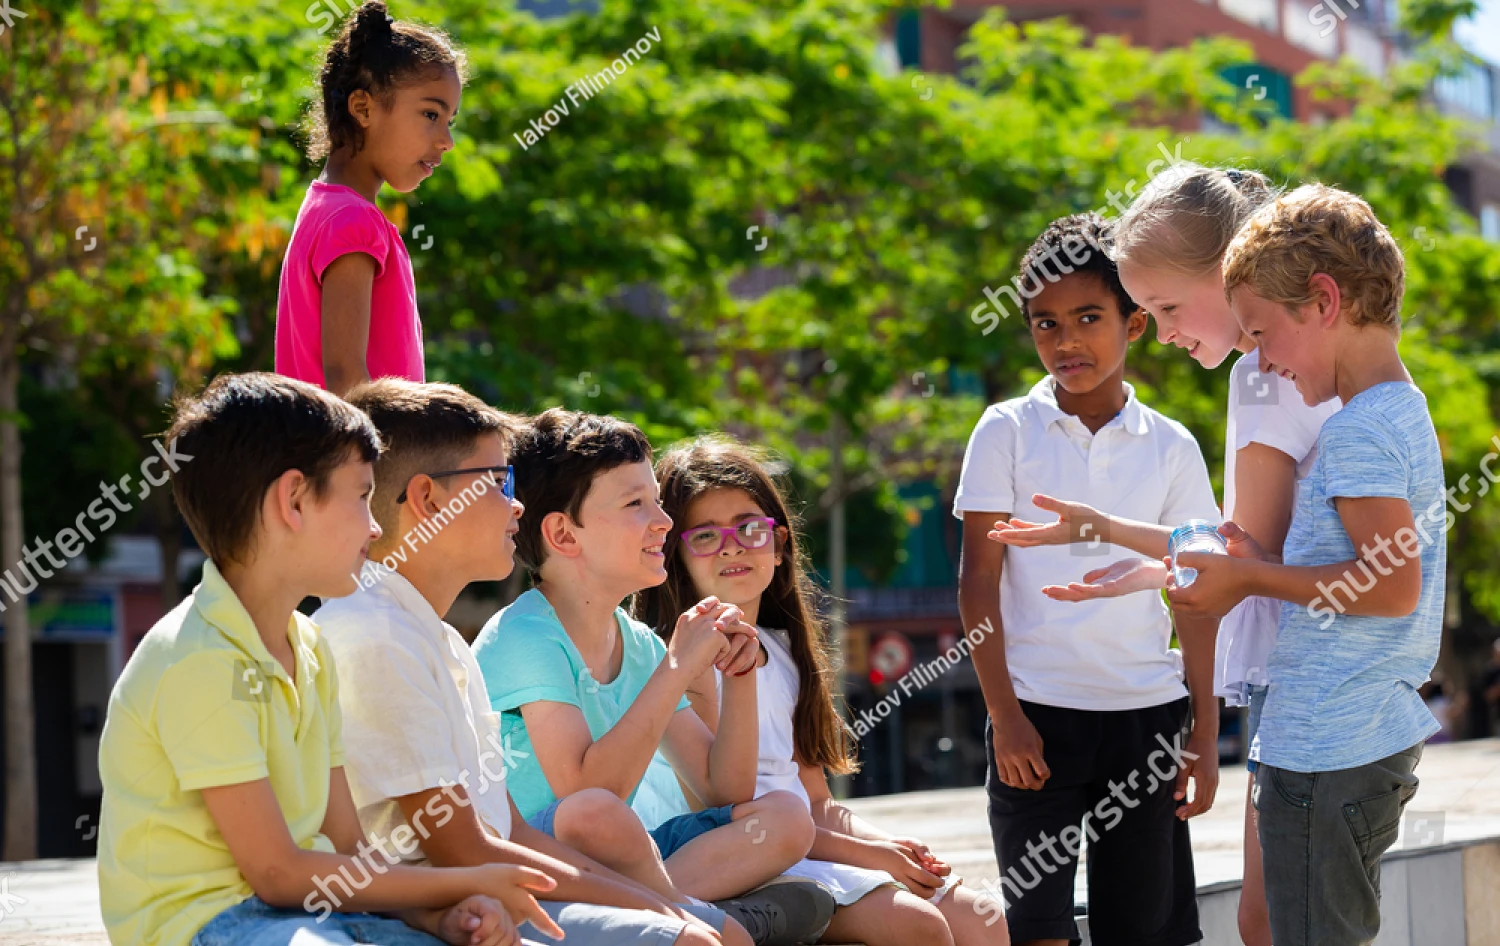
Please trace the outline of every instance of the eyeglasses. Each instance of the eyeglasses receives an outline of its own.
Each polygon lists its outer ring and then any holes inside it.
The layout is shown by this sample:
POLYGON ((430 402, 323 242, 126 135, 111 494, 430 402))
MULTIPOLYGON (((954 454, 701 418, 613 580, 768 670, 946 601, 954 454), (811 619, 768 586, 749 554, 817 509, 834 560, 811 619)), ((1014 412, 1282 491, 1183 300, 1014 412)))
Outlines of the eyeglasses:
POLYGON ((749 550, 761 549, 769 544, 777 526, 774 519, 767 517, 759 517, 745 520, 732 527, 706 526, 684 531, 682 535, 683 542, 692 555, 702 557, 713 555, 721 551, 731 536, 740 547, 749 550))
MULTIPOLYGON (((493 484, 498 486, 507 500, 514 500, 515 495, 514 472, 514 467, 510 465, 502 466, 469 468, 431 473, 425 475, 435 479, 443 477, 466 474, 476 474, 487 473, 491 475, 493 484)), ((407 492, 404 488, 395 501, 400 505, 407 500, 407 492)))

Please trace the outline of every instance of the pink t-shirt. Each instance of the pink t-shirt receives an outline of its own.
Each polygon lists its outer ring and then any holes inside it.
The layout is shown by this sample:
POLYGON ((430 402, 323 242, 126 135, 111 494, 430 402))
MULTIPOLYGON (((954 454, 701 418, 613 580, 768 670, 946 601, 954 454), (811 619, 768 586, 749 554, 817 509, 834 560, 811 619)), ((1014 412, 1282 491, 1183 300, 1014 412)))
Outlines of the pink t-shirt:
POLYGON ((364 253, 375 259, 366 365, 370 378, 396 376, 419 382, 425 381, 421 330, 410 258, 397 228, 384 217, 379 208, 350 187, 313 180, 295 222, 280 277, 275 342, 275 372, 324 387, 322 340, 322 277, 329 265, 345 253, 364 253))

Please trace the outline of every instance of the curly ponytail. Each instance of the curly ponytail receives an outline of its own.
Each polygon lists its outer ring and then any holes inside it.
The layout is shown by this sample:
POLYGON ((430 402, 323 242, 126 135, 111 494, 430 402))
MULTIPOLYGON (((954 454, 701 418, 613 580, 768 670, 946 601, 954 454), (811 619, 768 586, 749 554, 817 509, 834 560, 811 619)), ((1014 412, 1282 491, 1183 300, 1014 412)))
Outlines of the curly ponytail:
POLYGON ((368 0, 347 20, 341 33, 329 44, 319 76, 321 95, 310 111, 307 123, 309 159, 318 160, 347 145, 356 153, 364 147, 364 131, 351 114, 347 105, 350 93, 362 89, 388 105, 390 92, 416 77, 428 77, 450 67, 462 83, 466 76, 465 54, 441 31, 391 17, 383 0, 368 0))

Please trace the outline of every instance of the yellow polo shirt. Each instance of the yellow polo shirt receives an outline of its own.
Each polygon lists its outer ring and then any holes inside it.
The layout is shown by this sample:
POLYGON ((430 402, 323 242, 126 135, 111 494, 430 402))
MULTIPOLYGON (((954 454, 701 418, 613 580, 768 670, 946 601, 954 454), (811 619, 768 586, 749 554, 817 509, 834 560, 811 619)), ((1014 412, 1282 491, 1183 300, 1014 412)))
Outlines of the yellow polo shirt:
POLYGON ((302 848, 333 852, 332 844, 320 831, 327 810, 331 768, 344 765, 336 675, 332 657, 312 620, 294 612, 286 632, 296 654, 296 680, 270 655, 246 610, 211 561, 198 588, 147 632, 114 687, 101 740, 100 765, 103 793, 98 868, 103 917, 113 944, 186 946, 208 920, 253 895, 204 804, 201 789, 269 778, 293 839, 302 848))

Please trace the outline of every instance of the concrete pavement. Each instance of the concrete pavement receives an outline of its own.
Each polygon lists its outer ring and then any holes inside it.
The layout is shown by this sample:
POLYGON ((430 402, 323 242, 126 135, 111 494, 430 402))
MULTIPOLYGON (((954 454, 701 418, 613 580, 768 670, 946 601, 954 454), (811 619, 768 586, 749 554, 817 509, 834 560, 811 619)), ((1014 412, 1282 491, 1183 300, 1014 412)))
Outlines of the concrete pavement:
MULTIPOLYGON (((1429 746, 1418 772, 1423 783, 1404 820, 1397 850, 1442 845, 1500 835, 1500 739, 1429 746)), ((100 917, 96 874, 92 860, 54 860, 0 865, 0 946, 103 946, 106 942, 100 917)), ((884 828, 922 839, 973 887, 998 876, 988 832, 983 788, 966 788, 857 799, 848 803, 860 816, 884 828)), ((1199 890, 1239 881, 1241 874, 1242 829, 1247 779, 1243 767, 1224 768, 1214 809, 1191 822, 1199 890)), ((1084 900, 1083 871, 1079 872, 1078 899, 1084 900)))

